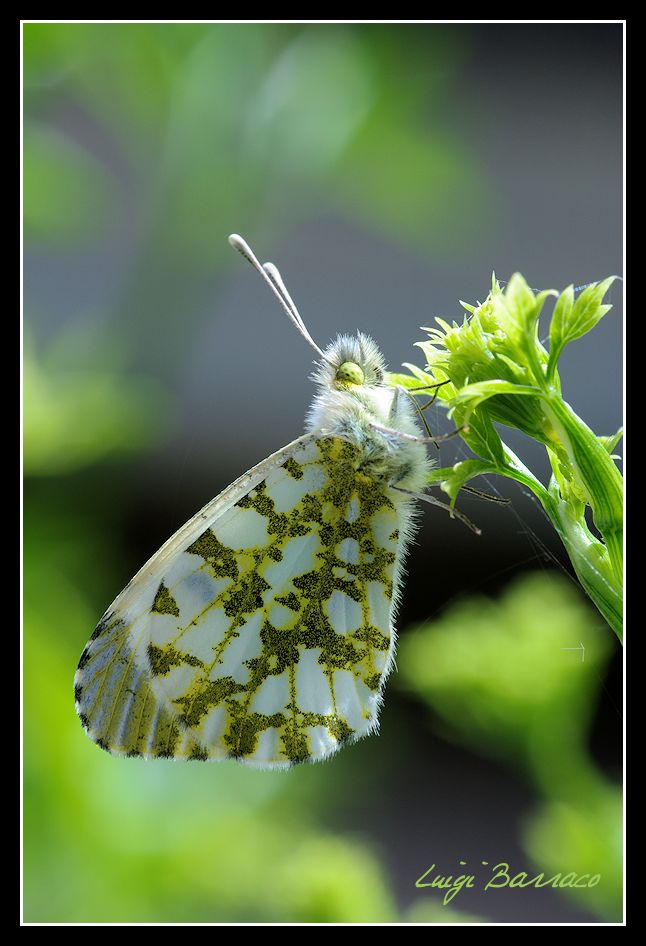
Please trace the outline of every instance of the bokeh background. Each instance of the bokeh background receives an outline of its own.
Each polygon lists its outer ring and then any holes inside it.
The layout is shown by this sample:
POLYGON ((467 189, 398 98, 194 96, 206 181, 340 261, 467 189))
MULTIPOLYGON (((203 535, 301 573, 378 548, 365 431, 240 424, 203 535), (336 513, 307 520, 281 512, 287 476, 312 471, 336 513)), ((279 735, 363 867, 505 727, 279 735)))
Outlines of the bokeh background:
MULTIPOLYGON (((621 918, 621 658, 614 636, 577 587, 549 525, 531 500, 507 481, 482 485, 513 499, 505 508, 467 497, 460 504, 484 530, 479 539, 435 507, 429 509, 410 559, 401 616, 398 668, 388 683, 380 733, 320 765, 274 774, 226 764, 205 766, 113 759, 87 740, 74 713, 72 679, 79 656, 99 616, 138 568, 177 527, 241 472, 301 433, 310 396, 311 354, 252 271, 226 243, 229 232, 242 232, 261 258, 277 262, 314 338, 323 345, 340 330, 373 334, 395 371, 404 360, 421 364, 420 326, 460 316, 459 300, 483 300, 494 270, 502 282, 518 269, 535 289, 579 285, 622 271, 622 35, 620 24, 539 25, 39 24, 24 25, 24 378, 25 556, 24 569, 24 908, 26 921, 595 922, 621 918), (595 889, 482 889, 492 866, 503 860, 516 873, 601 873, 595 889), (416 888, 415 881, 434 864, 433 874, 474 873, 478 882, 443 906, 438 890, 416 888)), ((592 334, 570 346, 561 361, 565 397, 598 434, 612 434, 621 423, 621 284, 614 284, 611 311, 592 334)), ((503 436, 538 475, 547 474, 542 451, 507 430, 503 436)), ((442 466, 466 455, 457 439, 442 446, 442 466)), ((430 420, 440 432, 451 428, 438 407, 430 420)))

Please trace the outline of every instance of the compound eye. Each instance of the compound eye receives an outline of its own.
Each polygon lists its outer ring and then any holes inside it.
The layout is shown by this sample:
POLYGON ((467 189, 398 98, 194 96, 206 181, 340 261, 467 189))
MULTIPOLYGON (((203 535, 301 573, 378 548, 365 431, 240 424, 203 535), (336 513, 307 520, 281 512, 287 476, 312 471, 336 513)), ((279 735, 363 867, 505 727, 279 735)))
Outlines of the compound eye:
POLYGON ((351 362, 343 362, 337 370, 335 379, 338 383, 356 385, 362 385, 365 380, 365 376, 363 370, 358 364, 351 362))

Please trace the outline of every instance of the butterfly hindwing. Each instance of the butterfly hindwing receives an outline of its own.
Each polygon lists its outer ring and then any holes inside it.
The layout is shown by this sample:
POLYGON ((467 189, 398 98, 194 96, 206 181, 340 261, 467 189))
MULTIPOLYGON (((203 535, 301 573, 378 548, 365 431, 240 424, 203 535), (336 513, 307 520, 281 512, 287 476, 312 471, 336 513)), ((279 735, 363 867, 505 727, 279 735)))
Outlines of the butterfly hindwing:
POLYGON ((217 760, 232 757, 253 765, 275 767, 324 758, 345 742, 365 735, 376 727, 382 685, 391 664, 394 645, 392 625, 393 591, 401 546, 399 515, 384 483, 363 471, 360 448, 338 438, 306 436, 257 466, 199 513, 147 564, 109 610, 84 651, 75 680, 78 712, 90 736, 105 749, 121 755, 217 760))

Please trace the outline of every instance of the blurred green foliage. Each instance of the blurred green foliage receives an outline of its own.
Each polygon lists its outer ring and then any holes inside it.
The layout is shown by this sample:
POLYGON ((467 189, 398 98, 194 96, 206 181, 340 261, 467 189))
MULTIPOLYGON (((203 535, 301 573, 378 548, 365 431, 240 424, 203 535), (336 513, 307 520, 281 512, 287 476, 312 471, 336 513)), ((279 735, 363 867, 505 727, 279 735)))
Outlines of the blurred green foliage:
POLYGON ((125 375, 115 370, 101 372, 58 363, 57 353, 78 346, 78 330, 75 326, 71 332, 65 331, 57 338, 56 346, 39 359, 36 355, 30 336, 25 337, 23 365, 24 392, 23 428, 24 438, 23 460, 25 473, 29 475, 55 475, 71 472, 112 455, 142 450, 153 445, 168 428, 173 413, 165 393, 155 381, 125 375))
MULTIPOLYGON (((27 922, 169 921, 476 922, 477 918, 418 902, 410 911, 398 909, 383 854, 365 834, 334 831, 324 825, 368 779, 361 767, 361 746, 328 764, 275 774, 235 766, 172 765, 110 758, 85 738, 74 710, 72 680, 80 652, 105 605, 120 587, 128 539, 114 465, 148 453, 166 435, 173 420, 172 404, 160 385, 132 369, 133 352, 149 351, 181 367, 180 351, 155 347, 158 331, 193 320, 190 332, 176 332, 178 345, 196 336, 200 297, 222 268, 236 262, 223 236, 233 231, 253 232, 261 243, 307 215, 341 213, 391 237, 441 252, 483 232, 488 191, 482 168, 444 110, 443 91, 459 76, 469 48, 469 31, 449 26, 420 30, 406 25, 103 24, 29 23, 24 26, 24 229, 26 254, 47 259, 94 250, 101 256, 107 244, 124 247, 125 266, 105 312, 96 319, 28 309, 25 338, 24 466, 26 476, 24 542, 24 907, 27 922), (47 342, 34 329, 38 321, 49 328, 47 342)), ((508 759, 518 759, 542 786, 546 805, 527 829, 527 844, 537 863, 571 864, 573 852, 592 860, 605 854, 604 833, 616 830, 614 795, 585 759, 580 742, 594 699, 593 669, 602 670, 606 643, 583 637, 579 608, 551 583, 524 592, 517 601, 518 626, 497 622, 494 609, 458 649, 459 663, 425 640, 442 640, 448 617, 404 645, 402 667, 411 687, 437 711, 479 733, 478 749, 499 739, 508 759), (573 788, 585 768, 587 809, 604 827, 596 848, 571 792, 548 792, 550 760, 563 744, 572 755, 564 782, 573 788), (545 646, 571 645, 586 640, 586 666, 566 652, 558 674, 545 646), (504 670, 515 653, 525 655, 525 686, 504 670), (427 671, 442 666, 441 676, 414 675, 410 663, 416 647, 427 671), (559 635, 527 617, 552 608, 559 635), (529 665, 538 658, 543 675, 538 683, 529 665)), ((450 622, 457 641, 474 617, 471 611, 450 622)), ((449 738, 465 738, 464 727, 452 725, 449 738)), ((614 910, 614 891, 603 909, 614 910)))
MULTIPOLYGON (((288 214, 304 215, 325 189, 327 208, 360 214, 389 233, 444 241, 453 234, 438 230, 432 218, 443 207, 452 209, 446 220, 464 235, 482 201, 479 169, 442 114, 440 95, 462 64, 467 34, 448 28, 425 34, 422 42, 413 26, 350 27, 330 24, 311 29, 273 25, 208 25, 30 24, 25 27, 25 89, 27 100, 26 170, 41 168, 49 145, 54 164, 43 183, 39 173, 26 175, 26 194, 31 204, 52 178, 65 187, 73 208, 84 202, 87 180, 61 165, 62 142, 32 133, 32 121, 58 104, 63 96, 80 111, 95 134, 112 136, 115 168, 122 165, 137 175, 138 197, 154 207, 149 237, 176 254, 213 268, 214 255, 229 253, 227 247, 214 246, 214 234, 252 228, 257 221, 288 214), (436 112, 432 135, 426 130, 429 108, 436 112)), ((46 189, 37 231, 44 234, 48 217, 53 227, 71 225, 61 195, 49 197, 46 189), (53 219, 57 206, 62 219, 53 219)), ((90 168, 93 153, 86 140, 85 160, 90 168)), ((67 143, 78 164, 77 145, 67 143)), ((94 173, 103 177, 107 169, 98 167, 94 173)))
POLYGON ((113 184, 105 169, 71 139, 33 121, 26 130, 24 140, 24 180, 29 183, 24 192, 24 228, 33 238, 59 248, 91 236, 96 236, 99 222, 107 223, 110 212, 110 200, 113 184))
POLYGON ((499 601, 474 597, 455 604, 437 620, 409 631, 399 646, 399 680, 433 710, 433 721, 446 736, 480 752, 507 761, 525 774, 545 801, 524 827, 525 848, 537 871, 588 874, 600 873, 603 879, 594 890, 566 888, 562 892, 579 900, 580 905, 607 920, 621 918, 622 888, 622 801, 620 789, 608 781, 589 758, 588 735, 604 669, 613 647, 604 624, 597 619, 575 586, 553 573, 536 573, 516 580, 499 601))
POLYGON ((453 909, 449 906, 445 906, 437 902, 431 902, 420 901, 407 911, 405 921, 409 923, 427 924, 431 923, 446 924, 481 924, 487 922, 485 917, 453 909))
POLYGON ((382 867, 361 839, 335 836, 319 828, 314 812, 335 803, 348 787, 342 768, 335 769, 333 783, 316 777, 321 767, 301 767, 282 775, 246 769, 233 763, 217 766, 152 764, 110 758, 84 736, 74 709, 72 680, 80 649, 100 610, 95 571, 109 587, 117 541, 110 531, 110 511, 103 522, 90 523, 44 504, 30 503, 25 519, 24 691, 25 919, 31 922, 144 921, 389 921, 397 915, 382 867))

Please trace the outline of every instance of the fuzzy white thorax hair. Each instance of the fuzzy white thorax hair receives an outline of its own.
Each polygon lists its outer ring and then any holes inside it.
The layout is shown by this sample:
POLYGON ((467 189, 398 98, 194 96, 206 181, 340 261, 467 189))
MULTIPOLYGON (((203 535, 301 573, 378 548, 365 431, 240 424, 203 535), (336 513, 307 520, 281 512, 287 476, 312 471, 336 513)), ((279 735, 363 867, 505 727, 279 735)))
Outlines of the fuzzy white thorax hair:
POLYGON ((424 444, 398 437, 394 432, 418 436, 423 435, 415 417, 415 409, 408 396, 387 383, 385 361, 374 341, 362 332, 354 336, 340 335, 328 346, 312 377, 318 388, 307 418, 307 430, 341 438, 357 445, 364 453, 366 471, 392 485, 418 492, 424 490, 429 466, 424 444), (339 381, 337 376, 339 368, 348 363, 359 368, 363 377, 362 384, 339 381), (374 428, 375 423, 394 431, 389 434, 374 428))

